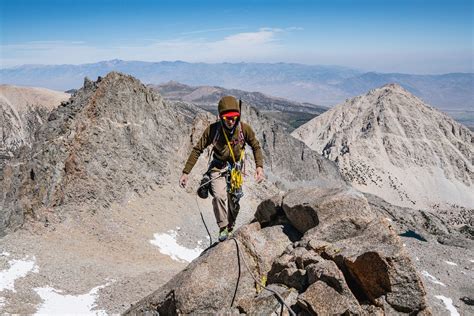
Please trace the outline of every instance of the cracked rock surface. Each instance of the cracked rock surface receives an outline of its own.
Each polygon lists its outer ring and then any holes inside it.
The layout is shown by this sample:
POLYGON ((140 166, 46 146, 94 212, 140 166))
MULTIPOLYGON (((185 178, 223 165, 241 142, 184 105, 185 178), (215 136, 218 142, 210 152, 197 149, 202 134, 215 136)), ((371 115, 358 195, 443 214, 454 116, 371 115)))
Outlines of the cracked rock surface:
POLYGON ((325 188, 315 187, 289 191, 284 195, 262 203, 255 217, 266 219, 262 222, 256 220, 240 228, 235 235, 235 240, 228 240, 208 249, 182 272, 157 291, 135 304, 127 313, 156 312, 167 315, 178 314, 223 312, 222 307, 227 306, 226 312, 260 313, 260 289, 250 274, 251 272, 257 280, 267 279, 267 284, 292 291, 297 295, 294 300, 288 299, 294 311, 302 315, 351 314, 428 314, 425 289, 417 272, 394 229, 389 222, 372 209, 364 195, 346 187, 325 188), (249 267, 250 273, 239 259, 236 245, 249 267), (307 226, 301 225, 308 217, 313 219, 307 226), (342 233, 347 225, 350 234, 342 233), (336 215, 331 219, 330 212, 336 215), (281 200, 280 204, 274 202, 281 200))

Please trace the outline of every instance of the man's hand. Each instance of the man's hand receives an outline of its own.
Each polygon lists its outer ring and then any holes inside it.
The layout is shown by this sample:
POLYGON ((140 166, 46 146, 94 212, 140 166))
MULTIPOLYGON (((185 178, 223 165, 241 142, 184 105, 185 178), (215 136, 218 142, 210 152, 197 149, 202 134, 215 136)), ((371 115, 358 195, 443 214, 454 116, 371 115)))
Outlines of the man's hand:
POLYGON ((258 167, 256 168, 255 179, 257 183, 259 183, 263 181, 264 179, 264 174, 263 169, 262 167, 258 167))
POLYGON ((188 174, 183 173, 180 178, 179 181, 179 183, 180 187, 185 188, 187 184, 188 180, 188 174))

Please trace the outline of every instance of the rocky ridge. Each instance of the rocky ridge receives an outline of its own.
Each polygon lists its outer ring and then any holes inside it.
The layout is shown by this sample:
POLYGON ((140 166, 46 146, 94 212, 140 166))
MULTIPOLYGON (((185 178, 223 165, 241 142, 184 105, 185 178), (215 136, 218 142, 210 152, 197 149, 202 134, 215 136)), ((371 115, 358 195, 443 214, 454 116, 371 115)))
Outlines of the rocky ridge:
POLYGON ((474 207, 474 194, 473 141, 474 137, 471 131, 442 113, 429 106, 398 85, 390 84, 344 102, 295 130, 292 135, 304 141, 308 146, 336 163, 344 177, 356 187, 362 191, 378 195, 391 203, 406 206, 424 208, 439 204, 443 207, 456 205, 470 208, 474 207))
POLYGON ((370 207, 366 198, 360 193, 349 187, 313 188, 294 190, 265 201, 257 209, 254 222, 243 226, 236 232, 234 240, 229 240, 209 249, 165 285, 133 306, 126 314, 156 313, 168 315, 204 313, 259 314, 278 314, 282 308, 278 299, 261 288, 254 279, 267 280, 267 286, 277 292, 298 315, 359 314, 406 314, 415 315, 429 314, 423 285, 400 240, 388 221, 382 218, 370 207))
MULTIPOLYGON (((145 192, 154 186, 168 185, 177 179, 192 144, 199 139, 201 131, 212 116, 204 114, 193 122, 192 111, 198 111, 196 107, 180 103, 165 103, 161 97, 132 77, 117 73, 111 73, 95 82, 86 79, 83 87, 72 98, 50 114, 47 121, 37 132, 37 140, 30 149, 25 149, 16 160, 6 166, 4 170, 5 177, 0 191, 3 221, 0 232, 5 231, 7 227, 14 228, 22 224, 25 215, 46 223, 57 221, 67 212, 82 209, 94 212, 115 202, 127 200, 129 196, 145 192)), ((266 161, 270 161, 270 173, 282 183, 289 183, 307 179, 307 169, 312 174, 320 174, 321 181, 342 182, 340 175, 333 164, 310 150, 302 143, 294 139, 264 116, 245 106, 246 121, 256 126, 255 130, 261 138, 266 161), (300 156, 293 157, 294 148, 300 148, 302 154, 307 151, 304 163, 298 163, 300 156), (272 159, 273 155, 277 155, 280 159, 272 159)))
POLYGON ((27 215, 45 222, 55 221, 60 212, 52 211, 56 207, 77 209, 78 205, 98 208, 109 205, 113 201, 123 199, 128 191, 143 192, 151 183, 158 182, 170 172, 168 162, 158 158, 172 145, 178 151, 179 143, 176 134, 168 131, 180 122, 163 103, 160 97, 152 93, 134 79, 115 73, 95 82, 86 80, 82 89, 73 97, 49 115, 48 120, 37 132, 38 141, 34 143, 31 150, 25 150, 18 158, 19 163, 8 164, 4 171, 5 178, 2 184, 2 209, 11 215, 6 217, 4 227, 21 225, 23 217, 27 215), (119 104, 127 104, 127 106, 116 106, 119 104))

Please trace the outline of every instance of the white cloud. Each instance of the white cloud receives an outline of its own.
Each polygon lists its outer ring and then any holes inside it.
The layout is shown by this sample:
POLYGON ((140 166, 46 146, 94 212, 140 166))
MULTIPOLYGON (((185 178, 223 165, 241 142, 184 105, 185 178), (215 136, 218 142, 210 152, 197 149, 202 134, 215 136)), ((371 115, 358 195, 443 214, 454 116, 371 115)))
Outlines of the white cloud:
POLYGON ((215 42, 215 44, 220 45, 220 44, 236 46, 234 45, 246 45, 265 44, 274 41, 276 33, 280 31, 276 30, 266 29, 262 29, 257 32, 240 33, 229 36, 225 38, 221 41, 215 42))
POLYGON ((256 31, 236 33, 217 40, 207 40, 203 38, 180 38, 169 40, 152 41, 146 40, 140 45, 131 45, 110 47, 102 47, 90 45, 84 42, 76 41, 39 41, 6 45, 1 45, 2 57, 2 67, 7 67, 24 64, 78 64, 118 58, 126 60, 158 61, 163 60, 181 60, 193 62, 220 62, 227 61, 231 62, 248 61, 267 61, 272 58, 283 58, 283 45, 279 35, 285 31, 277 28, 262 28, 256 31))
POLYGON ((246 27, 226 27, 222 28, 216 28, 210 29, 196 30, 187 32, 183 32, 179 34, 185 35, 189 35, 201 33, 206 33, 217 32, 226 31, 239 30, 246 29, 246 27))
POLYGON ((292 31, 302 31, 305 29, 301 27, 287 27, 289 28, 285 28, 285 31, 291 32, 292 31))

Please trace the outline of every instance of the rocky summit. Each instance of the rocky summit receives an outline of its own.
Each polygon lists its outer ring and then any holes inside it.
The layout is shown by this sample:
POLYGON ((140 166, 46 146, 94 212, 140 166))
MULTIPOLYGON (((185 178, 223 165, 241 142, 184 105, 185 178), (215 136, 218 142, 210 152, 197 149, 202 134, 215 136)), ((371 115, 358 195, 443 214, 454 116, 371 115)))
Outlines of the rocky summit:
POLYGON ((295 130, 292 135, 304 141, 308 146, 336 163, 344 177, 357 188, 363 191, 377 195, 394 204, 411 207, 426 208, 436 205, 443 207, 460 206, 470 208, 474 207, 474 170, 473 165, 474 149, 473 144, 474 136, 470 130, 439 111, 431 107, 398 85, 389 84, 380 88, 372 90, 366 94, 350 99, 317 117, 295 130))
POLYGON ((147 313, 165 315, 194 314, 211 314, 215 313, 277 315, 283 310, 288 314, 288 307, 300 315, 338 315, 357 314, 422 315, 429 314, 422 282, 400 240, 388 221, 380 217, 370 206, 364 195, 349 187, 318 188, 318 187, 293 190, 265 201, 258 208, 253 222, 242 227, 237 231, 234 238, 208 249, 185 269, 161 288, 133 306, 125 314, 138 314, 147 313), (273 292, 263 290, 263 284, 273 292))

